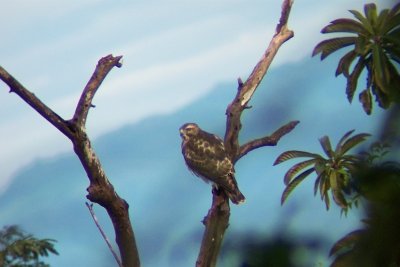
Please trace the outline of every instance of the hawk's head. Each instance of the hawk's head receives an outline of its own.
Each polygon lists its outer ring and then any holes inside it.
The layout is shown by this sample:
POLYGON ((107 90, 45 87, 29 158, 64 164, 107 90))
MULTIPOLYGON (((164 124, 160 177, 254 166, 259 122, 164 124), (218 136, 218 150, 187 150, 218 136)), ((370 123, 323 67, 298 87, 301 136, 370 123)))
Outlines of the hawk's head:
POLYGON ((197 124, 193 123, 187 123, 183 125, 182 125, 179 130, 181 135, 182 139, 186 140, 189 139, 189 138, 197 135, 200 129, 197 124))

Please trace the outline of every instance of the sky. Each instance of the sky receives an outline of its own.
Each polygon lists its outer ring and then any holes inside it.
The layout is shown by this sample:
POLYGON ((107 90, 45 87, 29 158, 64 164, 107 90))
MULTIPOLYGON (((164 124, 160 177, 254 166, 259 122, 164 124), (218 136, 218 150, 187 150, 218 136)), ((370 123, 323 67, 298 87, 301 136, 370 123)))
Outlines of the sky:
MULTIPOLYGON (((0 64, 39 98, 65 119, 71 118, 82 89, 90 77, 98 60, 107 54, 123 55, 123 67, 111 71, 94 99, 95 109, 90 112, 87 126, 89 135, 93 138, 156 114, 170 113, 206 94, 218 82, 235 80, 239 77, 246 78, 262 54, 273 33, 280 14, 281 1, 155 1, 112 1, 90 0, 82 1, 16 0, 2 4, 0 11, 0 24, 2 28, 2 39, 0 43, 0 64)), ((0 193, 6 189, 14 173, 34 159, 52 156, 72 148, 69 142, 14 94, 9 94, 6 86, 0 82, 0 146, 3 152, 0 156, 0 193)), ((280 50, 272 67, 309 57, 313 46, 321 39, 320 29, 334 18, 347 16, 347 9, 360 9, 364 2, 340 0, 332 1, 305 0, 295 1, 289 21, 290 28, 295 31, 295 37, 280 50)))

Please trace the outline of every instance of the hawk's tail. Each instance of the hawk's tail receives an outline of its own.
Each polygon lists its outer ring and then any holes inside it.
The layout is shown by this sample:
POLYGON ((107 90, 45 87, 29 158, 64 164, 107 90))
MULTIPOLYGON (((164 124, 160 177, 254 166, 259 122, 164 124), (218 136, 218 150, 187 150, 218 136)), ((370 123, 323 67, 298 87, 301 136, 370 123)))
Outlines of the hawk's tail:
POLYGON ((238 190, 240 189, 236 189, 236 190, 232 192, 233 191, 227 191, 227 194, 231 201, 235 204, 240 204, 244 202, 245 202, 245 198, 243 194, 238 190))
POLYGON ((234 173, 233 172, 229 174, 229 178, 231 179, 227 179, 227 184, 224 186, 226 190, 225 190, 230 200, 235 204, 240 204, 244 202, 245 202, 245 198, 243 194, 240 191, 238 187, 237 181, 236 181, 234 173))

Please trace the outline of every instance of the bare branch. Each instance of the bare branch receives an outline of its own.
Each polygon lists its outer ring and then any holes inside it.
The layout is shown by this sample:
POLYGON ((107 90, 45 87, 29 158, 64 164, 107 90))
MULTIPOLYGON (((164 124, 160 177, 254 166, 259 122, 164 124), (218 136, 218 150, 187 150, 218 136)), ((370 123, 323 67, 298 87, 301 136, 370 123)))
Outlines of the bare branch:
POLYGON ((123 266, 140 266, 139 256, 134 234, 129 216, 129 207, 125 200, 118 196, 108 179, 101 165, 100 161, 92 147, 89 139, 86 134, 84 127, 76 128, 75 138, 73 140, 74 150, 81 162, 85 170, 90 181, 90 185, 87 189, 88 193, 87 198, 91 201, 97 203, 105 208, 113 224, 116 238, 116 242, 119 248, 123 266))
MULTIPOLYGON (((284 0, 282 7, 281 17, 277 26, 277 30, 264 54, 245 83, 239 78, 238 81, 238 91, 234 99, 228 106, 226 112, 227 118, 226 127, 226 131, 224 140, 226 151, 230 155, 232 162, 236 162, 239 158, 251 150, 264 145, 267 143, 271 144, 285 134, 285 130, 279 130, 268 140, 263 140, 253 141, 241 148, 239 144, 239 134, 241 127, 240 117, 244 109, 248 108, 248 104, 255 91, 259 85, 281 45, 293 36, 293 32, 287 29, 287 22, 292 4, 292 0, 284 0)), ((205 226, 205 230, 198 259, 196 263, 196 267, 215 267, 225 231, 228 226, 230 213, 229 206, 229 200, 224 193, 220 195, 216 194, 214 189, 213 194, 213 203, 204 221, 205 226)), ((298 122, 292 122, 292 129, 298 122)), ((287 125, 287 132, 291 130, 287 125)))
POLYGON ((72 141, 75 152, 79 158, 85 170, 90 181, 87 198, 91 201, 99 204, 105 208, 113 224, 116 238, 116 242, 120 250, 122 265, 126 267, 136 267, 140 266, 139 256, 134 234, 129 216, 129 207, 125 200, 118 196, 103 170, 100 161, 92 147, 85 130, 85 125, 88 112, 92 104, 92 100, 97 90, 106 76, 113 67, 121 67, 120 61, 121 57, 114 57, 110 55, 99 60, 96 68, 91 78, 85 88, 77 105, 73 119, 68 121, 63 119, 43 103, 32 93, 24 87, 13 77, 6 71, 0 67, 0 79, 4 81, 10 88, 10 92, 14 92, 19 96, 72 141))
POLYGON ((283 31, 282 28, 287 28, 288 21, 291 9, 291 7, 293 4, 293 0, 286 0, 282 3, 281 16, 279 22, 279 23, 276 28, 276 33, 283 31))
POLYGON ((87 202, 85 203, 90 212, 91 215, 94 221, 102 236, 111 252, 115 259, 119 267, 122 267, 122 264, 116 253, 112 247, 112 246, 107 236, 100 225, 96 216, 93 209, 93 204, 90 204, 87 202))
POLYGON ((273 146, 277 145, 277 144, 281 137, 282 137, 293 130, 299 122, 300 121, 292 121, 281 127, 272 134, 273 135, 263 137, 263 138, 253 140, 241 146, 239 154, 236 160, 238 160, 249 152, 255 149, 265 146, 273 146))
POLYGON ((84 89, 80 99, 77 105, 73 119, 74 123, 79 127, 85 125, 87 117, 90 107, 92 107, 92 101, 95 94, 97 90, 109 72, 114 66, 121 67, 120 58, 121 60, 122 56, 113 57, 112 55, 108 55, 108 56, 101 58, 98 63, 95 70, 87 84, 84 89))
POLYGON ((205 233, 204 231, 200 252, 198 258, 196 262, 196 267, 208 267, 215 266, 218 258, 219 253, 226 229, 228 228, 229 222, 230 213, 229 200, 227 196, 223 190, 218 190, 213 187, 213 198, 212 205, 206 217, 204 218, 203 223, 205 226, 205 233))
POLYGON ((225 136, 225 143, 227 150, 231 152, 234 158, 239 154, 239 146, 238 137, 241 126, 240 118, 243 110, 247 107, 248 103, 268 70, 280 46, 294 36, 294 32, 288 29, 287 24, 292 4, 292 0, 284 0, 282 7, 281 16, 279 23, 276 28, 277 31, 270 42, 268 47, 263 55, 244 84, 239 83, 238 93, 226 110, 227 120, 227 130, 225 136))
POLYGON ((70 139, 71 139, 73 134, 67 123, 56 113, 52 110, 39 99, 32 93, 28 90, 18 81, 10 74, 6 70, 0 66, 0 79, 10 87, 10 93, 15 93, 19 96, 43 117, 70 139))

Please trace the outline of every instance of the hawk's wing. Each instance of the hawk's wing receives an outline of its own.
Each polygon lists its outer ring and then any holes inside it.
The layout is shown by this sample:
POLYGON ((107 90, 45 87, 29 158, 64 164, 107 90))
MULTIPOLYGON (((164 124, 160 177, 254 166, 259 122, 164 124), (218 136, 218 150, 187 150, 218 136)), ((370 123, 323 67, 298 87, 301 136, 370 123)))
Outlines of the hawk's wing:
POLYGON ((203 131, 195 137, 192 137, 183 147, 183 151, 188 167, 197 175, 212 181, 219 183, 216 179, 226 176, 233 172, 233 166, 230 160, 226 156, 224 145, 222 140, 216 136, 203 131))
POLYGON ((187 165, 192 172, 207 182, 210 181, 214 182, 217 186, 225 189, 229 197, 233 203, 238 204, 244 201, 245 198, 238 188, 234 173, 234 168, 231 160, 227 157, 223 142, 220 138, 212 134, 202 131, 200 131, 197 135, 183 141, 182 146, 182 150, 187 165))

